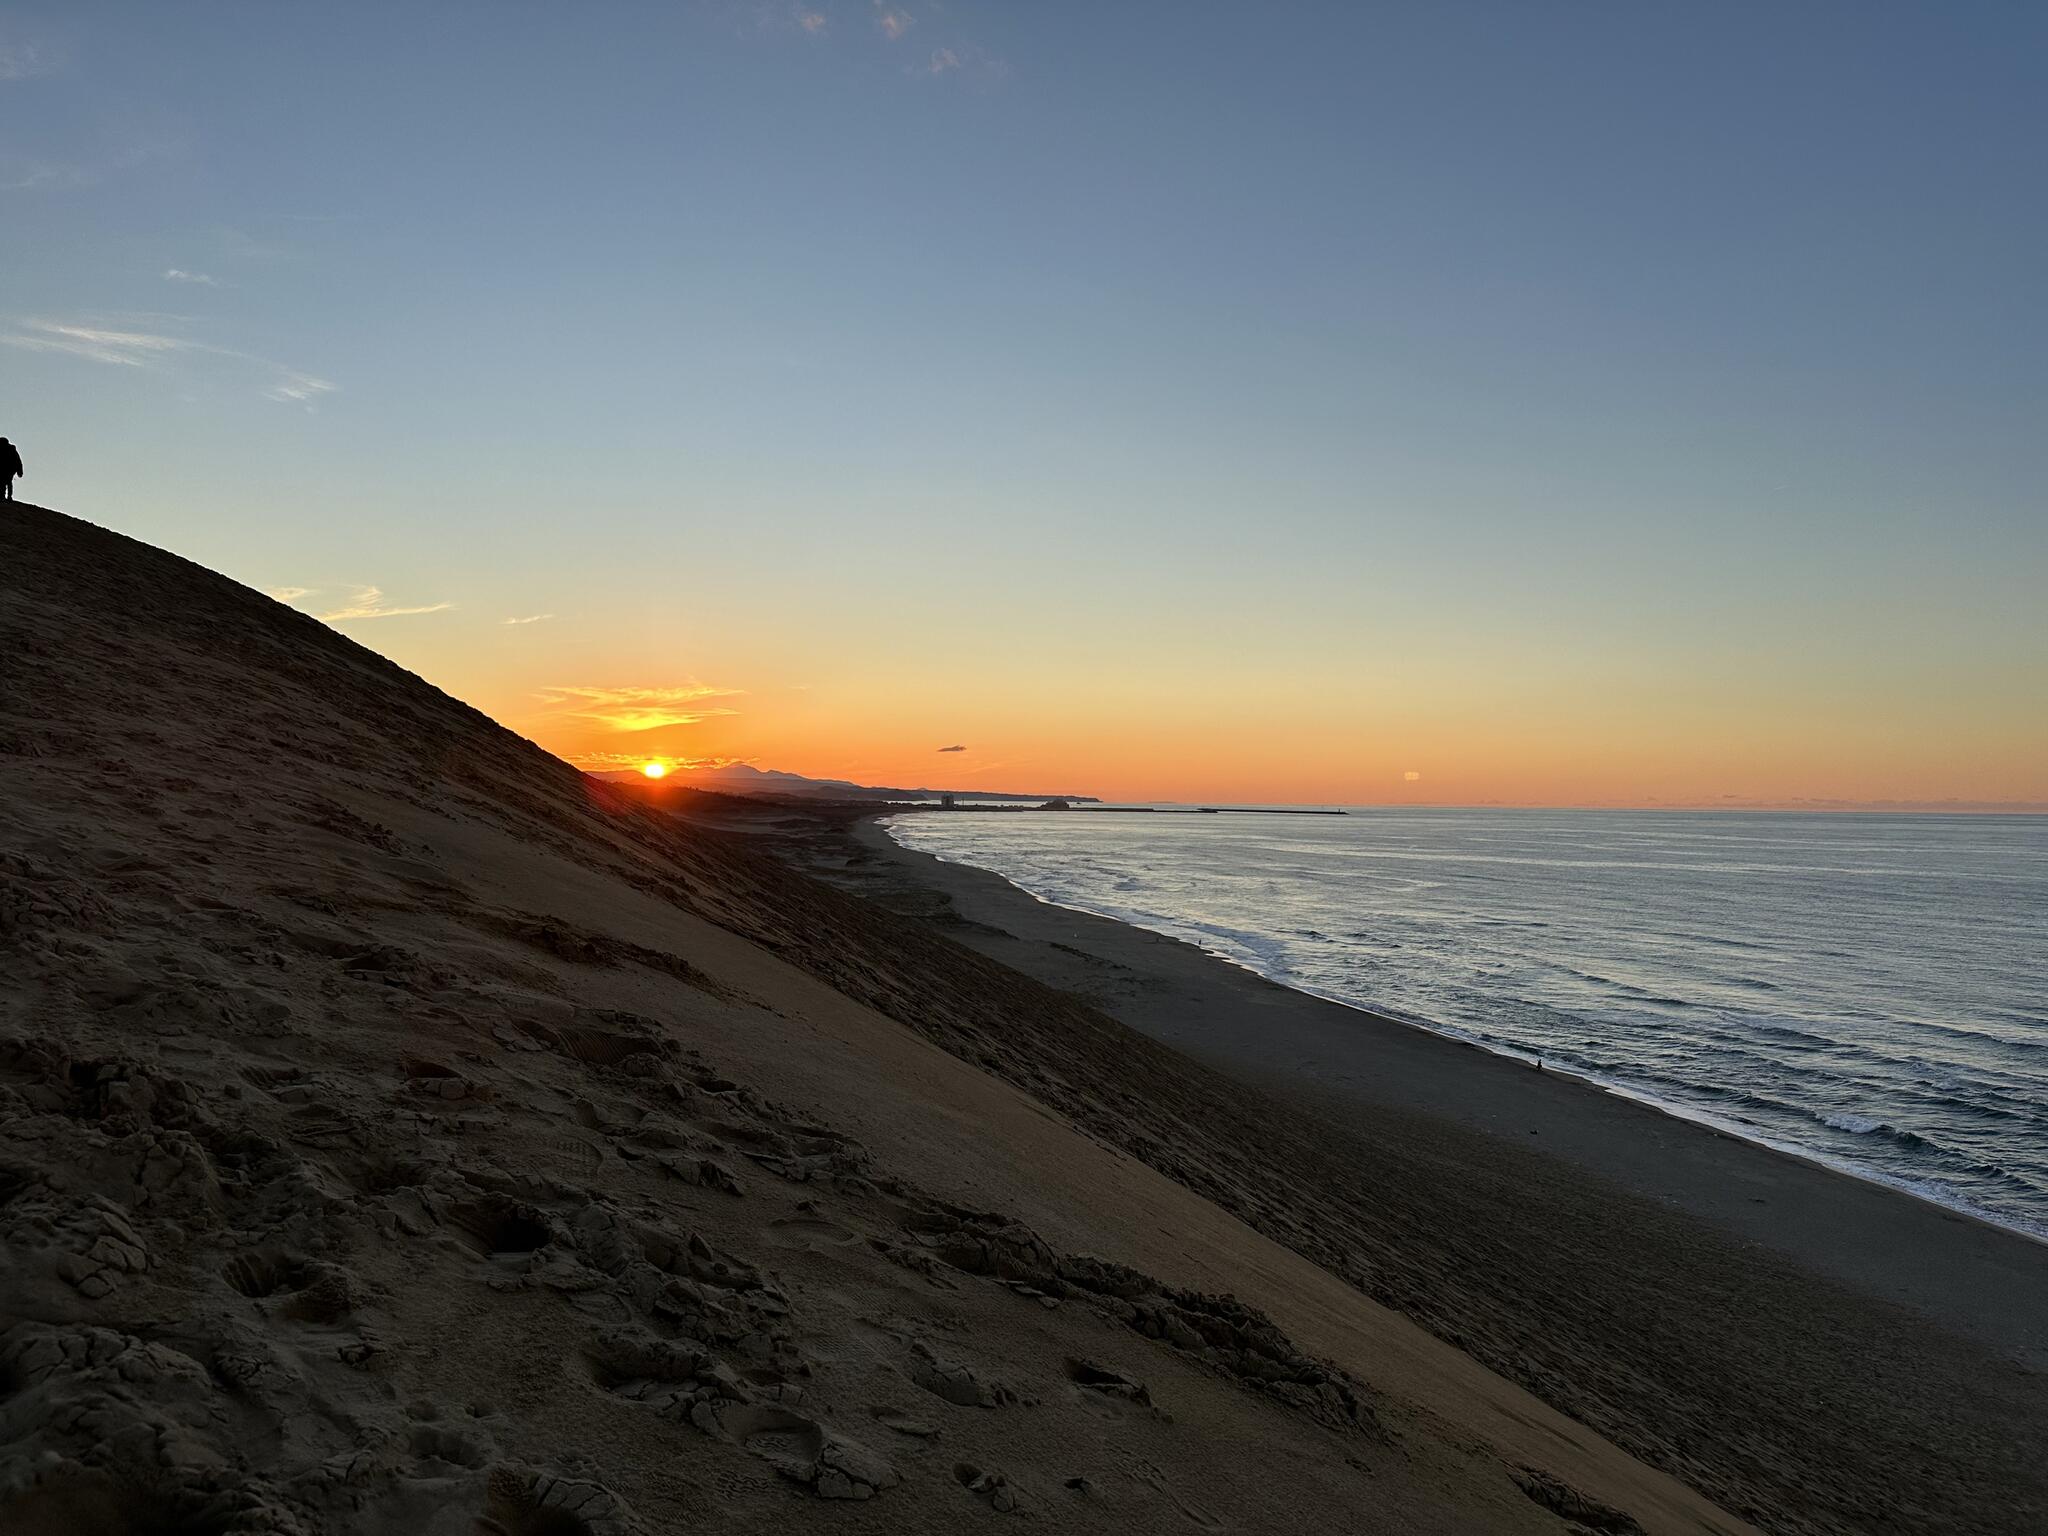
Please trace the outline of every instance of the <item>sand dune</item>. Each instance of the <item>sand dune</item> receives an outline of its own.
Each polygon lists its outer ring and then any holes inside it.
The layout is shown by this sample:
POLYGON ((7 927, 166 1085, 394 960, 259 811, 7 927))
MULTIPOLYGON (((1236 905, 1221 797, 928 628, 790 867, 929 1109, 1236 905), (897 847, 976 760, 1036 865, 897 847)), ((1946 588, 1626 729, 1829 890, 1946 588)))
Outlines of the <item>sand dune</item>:
MULTIPOLYGON (((955 939, 955 945, 1047 985, 995 990, 936 945, 893 969, 959 988, 957 1004, 920 1013, 887 1004, 939 1038, 981 998, 1003 999, 1002 1052, 980 1058, 1020 1083, 1084 1032, 1096 1007, 1174 1049, 1096 1054, 1058 1100, 1074 1123, 1198 1188, 1259 1230, 1405 1314, 1567 1414, 1774 1531, 2038 1532, 2048 1520, 2048 1245, 1923 1202, 1435 1034, 1283 988, 1181 941, 1036 900, 992 873, 907 851, 857 813, 776 811, 708 800, 679 813, 751 829, 753 843, 955 939)), ((1277 1294, 1267 1302, 1298 1340, 1326 1348, 1318 1319, 1277 1294)))
POLYGON ((1201 1130, 1146 1157, 1078 1128, 1065 1111, 1095 1056, 1161 1050, 1085 1009, 1061 1022, 1058 1051, 1003 1036, 1005 971, 920 993, 886 917, 588 779, 322 625, 178 558, 39 508, 10 506, 0 534, 0 1529, 9 1532, 561 1532, 964 1529, 1007 1516, 1096 1531, 1732 1532, 1749 1528, 1204 1199, 1201 1130), (1315 1357, 1269 1319, 1277 1311, 1317 1319, 1315 1357))

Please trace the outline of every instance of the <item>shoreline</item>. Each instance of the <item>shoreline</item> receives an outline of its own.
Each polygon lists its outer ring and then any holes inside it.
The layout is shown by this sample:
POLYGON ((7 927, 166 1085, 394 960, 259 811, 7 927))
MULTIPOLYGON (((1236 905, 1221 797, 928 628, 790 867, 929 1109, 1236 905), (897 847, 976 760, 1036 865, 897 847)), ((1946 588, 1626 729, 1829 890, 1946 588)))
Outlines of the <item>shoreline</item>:
MULTIPOLYGON (((15 1131, 0 1191, 0 1288, 17 1294, 0 1525, 130 1526, 150 1508, 183 1525, 281 1509, 311 1529, 560 1525, 953 1531, 1004 1501, 1078 1532, 1349 1530, 1535 1536, 1569 1525, 1670 1536, 2037 1533, 2048 1513, 2048 1372, 1687 1215, 1680 1185, 1764 1168, 1736 1197, 1848 1185, 1452 1041, 1295 994, 1154 933, 1040 903, 996 876, 905 854, 851 810, 609 790, 306 616, 138 543, 33 508, 0 523, 0 631, 34 666, 0 711, 23 792, 5 801, 9 982, 0 1041, 0 1115, 15 1131), (1601 1177, 1576 1135, 1667 1175, 1676 1193, 1601 1177), (157 773, 134 794, 123 765, 141 752, 157 773)), ((1917 1261, 1922 1229, 2012 1260, 2012 1243, 1860 1194, 1917 1261)))
MULTIPOLYGON (((1916 1495, 1879 1457, 1859 1479, 1782 1452, 1756 1468, 1719 1448, 1732 1413, 1603 1414, 1595 1390, 1550 1393, 1591 1411, 1575 1420, 1514 1374, 1492 1372, 1310 1256, 1343 1219, 1312 1147, 1214 1073, 912 921, 793 873, 784 862, 597 783, 320 623, 183 560, 38 508, 0 520, 0 644, 35 661, 0 696, 0 1015, 0 1531, 377 1531, 940 1533, 1013 1512, 1080 1536, 1163 1536, 1198 1529, 1547 1536, 1562 1509, 1653 1536, 1761 1536, 1730 1504, 1811 1512, 1774 1528, 1820 1535, 1916 1495), (1674 1442, 1710 1446, 1703 1463, 1657 1452, 1674 1442)), ((1932 1502, 1970 1528, 2029 1536, 2000 1506, 1951 1480, 1932 1502)), ((1457 1287, 1457 1274, 1401 1272, 1384 1285, 1457 1287)), ((2048 1506, 2024 1469, 2007 1504, 2048 1506)))
POLYGON ((1272 1094, 1347 1121, 1364 1113, 1428 1116, 1508 1145, 1517 1134, 1596 1184, 1614 1186, 1714 1228, 1720 1239, 1766 1250, 1811 1274, 1882 1303, 1905 1306, 1943 1331, 1961 1336, 2030 1372, 2048 1372, 2048 1241, 1913 1193, 1668 1109, 1576 1073, 1532 1069, 1525 1060, 1464 1037, 1287 986, 1196 944, 1118 918, 1042 899, 994 871, 906 848, 882 826, 882 813, 862 816, 848 829, 858 848, 958 914, 961 941, 1040 981, 1078 993, 1134 1029, 1272 1094))
MULTIPOLYGON (((1874 1187, 2048 1249, 2048 1229, 2037 1231, 1978 1208, 1929 1195, 1881 1172, 1782 1142, 1708 1112, 1569 1067, 1542 1066, 1542 1059, 1518 1048, 1481 1039, 1458 1028, 1310 989, 1266 974, 1256 966, 1195 939, 1180 936, 1126 915, 1042 896, 1013 879, 987 867, 910 848, 891 837, 888 842, 901 852, 994 878, 1035 904, 1136 930, 1175 943, 1186 944, 1213 961, 1314 1002, 1340 1008, 1378 1023, 1415 1030, 1616 1098, 1641 1106, 1661 1115, 1862 1184, 1874 1187)), ((887 812, 871 817, 869 823, 887 837, 887 812)))

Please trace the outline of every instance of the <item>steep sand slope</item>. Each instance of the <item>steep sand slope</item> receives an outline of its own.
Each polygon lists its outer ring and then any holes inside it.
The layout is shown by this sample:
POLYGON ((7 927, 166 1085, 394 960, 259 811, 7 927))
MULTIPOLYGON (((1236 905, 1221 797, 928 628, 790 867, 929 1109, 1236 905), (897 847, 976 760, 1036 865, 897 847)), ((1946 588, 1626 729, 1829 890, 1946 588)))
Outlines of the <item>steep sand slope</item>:
POLYGON ((1096 1057, 1158 1049, 1083 1010, 1036 1069, 993 1033, 1014 1001, 917 992, 869 959, 870 919, 852 902, 646 811, 316 623, 173 556, 37 508, 9 506, 0 529, 0 1531, 167 1531, 946 1530, 1018 1513, 1080 1530, 1707 1531, 1747 1529, 1195 1194, 1050 1108, 1096 1057), (848 988, 997 1059, 1004 1082, 846 994, 848 988), (1309 1322, 1327 1359, 1308 1359, 1265 1313, 1309 1322))
MULTIPOLYGON (((1075 1121, 1128 1148, 1170 1147, 1218 1202, 1632 1451, 1772 1529, 2041 1532, 2048 1520, 2048 1247, 1444 1038, 1310 998, 1156 934, 1037 901, 989 873, 908 853, 851 812, 738 806, 707 799, 678 813, 748 828, 752 843, 932 925, 990 959, 1032 976, 1228 1073, 1227 1093, 1175 1055, 1101 1058, 1067 1108, 1075 1121)), ((1313 1327, 1282 1308, 1278 1320, 1313 1347, 1313 1327)), ((956 970, 935 947, 921 966, 934 979, 956 970)), ((1013 1016, 1005 1038, 1044 1034, 1013 1016)))

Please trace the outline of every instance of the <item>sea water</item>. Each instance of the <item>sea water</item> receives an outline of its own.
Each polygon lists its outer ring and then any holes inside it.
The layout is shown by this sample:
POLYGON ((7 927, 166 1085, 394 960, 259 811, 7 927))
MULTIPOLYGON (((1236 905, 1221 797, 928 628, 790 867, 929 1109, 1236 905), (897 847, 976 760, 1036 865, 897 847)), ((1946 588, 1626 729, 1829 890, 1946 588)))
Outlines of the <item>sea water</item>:
POLYGON ((1181 937, 1277 982, 1568 1069, 1663 1107, 2039 1236, 2048 1236, 2048 817, 1360 808, 1335 817, 1081 813, 923 813, 894 817, 888 829, 904 846, 997 872, 1037 897, 1181 937))

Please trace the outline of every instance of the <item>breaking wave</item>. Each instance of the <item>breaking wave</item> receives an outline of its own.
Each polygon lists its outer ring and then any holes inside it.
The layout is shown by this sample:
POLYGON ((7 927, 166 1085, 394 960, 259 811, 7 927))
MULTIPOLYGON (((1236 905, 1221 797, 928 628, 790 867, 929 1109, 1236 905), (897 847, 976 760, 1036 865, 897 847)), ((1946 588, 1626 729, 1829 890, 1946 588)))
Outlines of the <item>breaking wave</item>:
POLYGON ((1541 1056, 1650 1103, 2037 1235, 2048 1236, 2048 1014, 2029 958, 2048 953, 2048 818, 1363 810, 1341 818, 979 815, 897 817, 889 830, 908 847, 994 870, 1038 897, 1178 936, 1284 985, 1395 1016, 1511 1054, 1541 1056), (1724 846, 1737 840, 1768 848, 1768 857, 1729 861, 1724 846))

